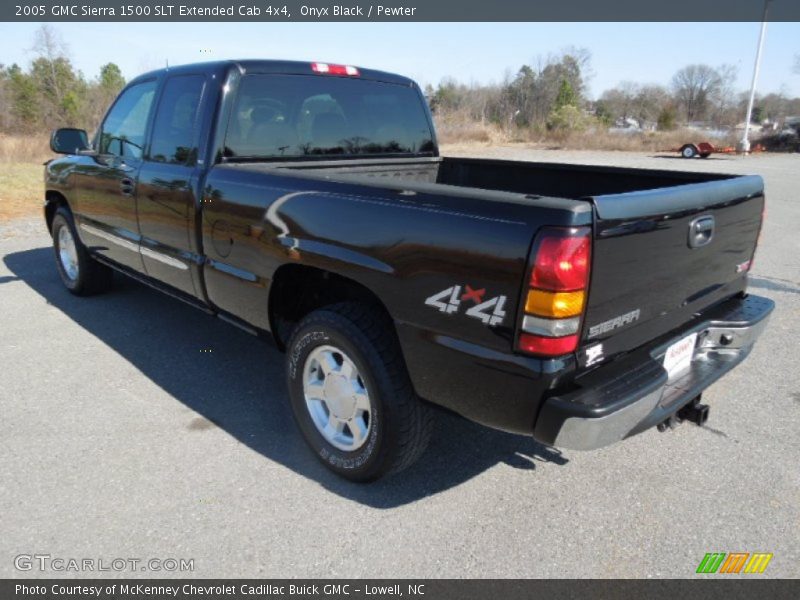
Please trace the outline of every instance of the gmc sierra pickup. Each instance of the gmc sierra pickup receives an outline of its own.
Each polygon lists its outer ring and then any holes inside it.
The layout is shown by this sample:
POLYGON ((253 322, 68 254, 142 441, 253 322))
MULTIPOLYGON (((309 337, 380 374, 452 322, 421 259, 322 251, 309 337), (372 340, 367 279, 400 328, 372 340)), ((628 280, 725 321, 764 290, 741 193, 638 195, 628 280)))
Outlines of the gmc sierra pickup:
POLYGON ((762 178, 677 172, 440 157, 426 99, 412 80, 388 73, 335 64, 250 60, 187 65, 142 75, 129 83, 110 108, 92 142, 82 129, 55 130, 50 147, 67 156, 46 163, 45 219, 52 236, 58 273, 70 292, 81 295, 107 290, 116 269, 257 335, 270 336, 286 355, 289 398, 299 428, 312 450, 333 472, 362 482, 408 466, 422 453, 431 434, 432 402, 491 427, 529 435, 546 444, 575 449, 597 449, 657 425, 661 430, 687 419, 702 425, 709 409, 699 401, 701 392, 748 355, 774 307, 770 300, 745 293, 762 220, 764 199, 762 178))

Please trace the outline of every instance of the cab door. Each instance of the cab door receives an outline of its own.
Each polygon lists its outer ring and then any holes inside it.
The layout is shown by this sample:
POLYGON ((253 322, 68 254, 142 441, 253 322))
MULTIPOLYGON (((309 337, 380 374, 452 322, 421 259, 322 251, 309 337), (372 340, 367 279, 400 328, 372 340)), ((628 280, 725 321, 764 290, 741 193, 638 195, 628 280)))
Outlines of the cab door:
POLYGON ((164 81, 156 110, 149 146, 138 174, 137 206, 141 239, 140 251, 146 274, 189 295, 200 297, 202 288, 200 281, 200 256, 198 220, 200 214, 197 187, 201 168, 198 162, 200 111, 205 83, 205 76, 201 74, 181 74, 172 76, 164 81))
POLYGON ((76 219, 82 241, 95 252, 125 266, 140 272, 144 269, 139 252, 139 233, 136 204, 136 182, 142 162, 147 129, 150 119, 157 86, 154 78, 132 85, 122 92, 104 119, 95 142, 96 154, 81 163, 75 170, 74 177, 79 196, 76 206, 76 219))

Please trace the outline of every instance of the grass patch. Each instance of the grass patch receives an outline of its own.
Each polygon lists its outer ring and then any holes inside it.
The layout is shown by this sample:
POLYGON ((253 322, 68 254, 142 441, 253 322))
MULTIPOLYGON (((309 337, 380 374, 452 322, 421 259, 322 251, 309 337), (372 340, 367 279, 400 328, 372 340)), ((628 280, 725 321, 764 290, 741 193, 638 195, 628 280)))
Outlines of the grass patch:
POLYGON ((45 133, 22 135, 0 135, 0 223, 16 218, 41 215, 44 193, 44 162, 56 156, 49 150, 49 136, 45 133))
POLYGON ((4 163, 36 163, 40 164, 47 160, 56 157, 49 149, 49 134, 43 133, 38 134, 18 135, 10 135, 0 134, 0 169, 4 163))
POLYGON ((41 214, 44 194, 43 173, 44 166, 40 163, 4 162, 0 164, 0 222, 21 217, 37 216, 41 214))
POLYGON ((435 117, 439 143, 446 145, 482 144, 487 146, 514 143, 524 143, 543 148, 565 150, 599 150, 661 152, 676 149, 689 142, 709 141, 716 146, 723 147, 736 144, 736 133, 731 133, 723 139, 709 139, 706 132, 684 129, 679 129, 672 131, 646 131, 632 132, 610 131, 599 123, 574 130, 549 130, 543 127, 501 127, 496 124, 477 121, 462 113, 455 112, 435 117))

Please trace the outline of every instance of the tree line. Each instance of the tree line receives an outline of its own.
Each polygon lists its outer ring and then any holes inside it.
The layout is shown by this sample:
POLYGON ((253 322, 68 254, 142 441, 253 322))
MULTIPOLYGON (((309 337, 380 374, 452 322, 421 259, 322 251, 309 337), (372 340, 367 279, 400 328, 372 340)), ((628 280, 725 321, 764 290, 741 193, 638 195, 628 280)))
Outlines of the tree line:
MULTIPOLYGON (((458 115, 474 121, 496 124, 505 128, 552 129, 581 129, 593 124, 612 125, 638 125, 649 129, 670 130, 680 125, 699 122, 717 128, 731 128, 744 120, 748 93, 734 90, 737 72, 735 67, 728 65, 714 67, 703 64, 688 65, 675 73, 668 85, 623 82, 592 100, 587 97, 586 80, 590 74, 590 53, 584 49, 569 49, 541 61, 536 65, 523 65, 514 76, 506 75, 500 84, 468 85, 446 78, 436 87, 428 86, 426 90, 433 112, 441 118, 458 115)), ((773 93, 757 97, 752 122, 760 123, 764 121, 781 122, 788 116, 800 116, 800 98, 788 98, 782 94, 773 93)))
POLYGON ((0 133, 36 133, 62 126, 74 126, 90 129, 95 128, 107 108, 126 83, 119 66, 110 62, 102 66, 98 75, 94 78, 89 79, 72 65, 65 45, 57 33, 52 27, 46 25, 37 30, 31 51, 34 58, 26 70, 16 64, 8 66, 0 64, 0 133))
MULTIPOLYGON (((737 69, 729 65, 714 67, 702 64, 689 65, 676 72, 668 85, 624 82, 604 92, 594 101, 588 97, 587 81, 591 76, 591 55, 586 49, 570 48, 530 65, 522 65, 515 75, 507 74, 499 84, 464 84, 448 78, 434 87, 429 85, 425 91, 435 116, 440 120, 456 116, 465 120, 501 126, 505 129, 554 130, 580 130, 592 125, 636 124, 651 129, 668 130, 682 124, 700 122, 719 128, 730 128, 743 120, 748 93, 734 90, 737 69)), ((0 133, 35 133, 69 125, 94 130, 108 106, 126 83, 118 66, 110 62, 102 66, 96 77, 88 78, 72 65, 65 45, 55 29, 45 24, 35 34, 30 65, 24 69, 18 65, 0 66, 0 133)), ((779 122, 789 115, 800 116, 800 99, 773 93, 758 97, 753 113, 753 122, 771 121, 779 122)), ((795 70, 800 74, 800 57, 796 57, 795 70)))

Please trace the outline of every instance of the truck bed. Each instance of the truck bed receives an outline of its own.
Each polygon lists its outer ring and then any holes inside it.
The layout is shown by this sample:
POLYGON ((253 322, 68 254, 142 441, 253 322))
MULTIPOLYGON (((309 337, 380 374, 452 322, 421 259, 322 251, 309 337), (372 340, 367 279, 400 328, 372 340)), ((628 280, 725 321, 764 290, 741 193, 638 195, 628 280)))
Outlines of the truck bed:
POLYGON ((584 199, 596 196, 633 192, 730 179, 732 175, 621 168, 600 166, 523 162, 467 158, 436 157, 419 159, 373 159, 338 161, 308 161, 269 163, 261 163, 255 168, 279 168, 319 175, 336 180, 347 180, 374 185, 373 179, 380 179, 380 185, 417 184, 433 184, 521 194, 531 197, 544 196, 572 199, 584 199))
MULTIPOLYGON (((515 216, 525 220, 545 208, 577 210, 588 208, 593 212, 593 265, 591 286, 581 335, 583 349, 602 343, 605 356, 631 351, 648 339, 661 335, 690 320, 697 313, 745 291, 749 269, 760 228, 764 199, 761 177, 563 164, 438 157, 421 159, 336 161, 249 165, 257 169, 279 168, 294 171, 293 175, 350 183, 374 188, 420 194, 420 202, 433 202, 445 196, 464 210, 499 215, 511 205, 516 205, 515 216), (712 223, 713 243, 696 249, 687 243, 693 227, 701 218, 712 223)), ((579 362, 586 364, 585 351, 579 354, 579 362)))

